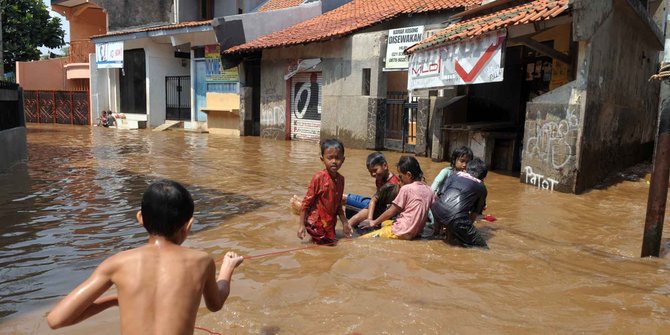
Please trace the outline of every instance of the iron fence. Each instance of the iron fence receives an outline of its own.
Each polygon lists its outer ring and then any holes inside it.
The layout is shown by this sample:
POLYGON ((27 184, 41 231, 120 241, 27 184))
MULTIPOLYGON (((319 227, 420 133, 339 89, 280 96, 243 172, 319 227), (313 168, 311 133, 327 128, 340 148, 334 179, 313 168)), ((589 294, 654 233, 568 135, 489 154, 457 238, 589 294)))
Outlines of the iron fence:
POLYGON ((81 125, 90 125, 89 95, 87 91, 24 91, 24 105, 26 121, 34 123, 51 123, 81 125))

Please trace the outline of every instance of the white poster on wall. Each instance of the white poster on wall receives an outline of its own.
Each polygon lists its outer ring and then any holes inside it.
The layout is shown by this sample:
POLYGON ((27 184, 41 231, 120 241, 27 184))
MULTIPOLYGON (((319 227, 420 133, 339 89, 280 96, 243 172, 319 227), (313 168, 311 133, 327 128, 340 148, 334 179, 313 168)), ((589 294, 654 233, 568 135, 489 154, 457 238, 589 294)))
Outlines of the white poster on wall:
POLYGON ((408 77, 408 89, 423 89, 457 85, 488 83, 502 81, 504 71, 503 54, 506 30, 498 30, 475 38, 454 43, 439 48, 412 54, 410 61, 408 77))
POLYGON ((404 69, 408 68, 409 62, 409 57, 403 53, 405 49, 421 41, 423 36, 424 28, 423 26, 413 26, 415 27, 398 28, 389 30, 388 34, 387 49, 385 61, 385 69, 404 69))
POLYGON ((96 64, 98 68, 123 68, 123 53, 124 49, 123 42, 111 42, 109 43, 104 43, 96 44, 96 64))

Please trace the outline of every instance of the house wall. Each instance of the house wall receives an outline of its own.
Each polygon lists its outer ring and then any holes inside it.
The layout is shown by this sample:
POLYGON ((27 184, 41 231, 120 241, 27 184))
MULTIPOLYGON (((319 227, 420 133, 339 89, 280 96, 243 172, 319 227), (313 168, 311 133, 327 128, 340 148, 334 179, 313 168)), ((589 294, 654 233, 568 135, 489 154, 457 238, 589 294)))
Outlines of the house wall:
POLYGON ((659 54, 658 46, 652 43, 653 39, 645 38, 637 28, 640 19, 626 14, 621 6, 614 6, 614 9, 593 34, 589 42, 589 52, 586 60, 589 64, 586 86, 587 94, 582 128, 584 132, 581 143, 581 149, 575 191, 579 193, 603 180, 607 175, 619 169, 627 167, 651 157, 657 121, 657 111, 659 92, 659 82, 648 82, 649 77, 656 73, 659 54))
POLYGON ((166 103, 165 76, 190 76, 190 62, 185 62, 186 66, 182 66, 181 59, 173 57, 175 50, 171 45, 157 43, 149 39, 124 41, 124 49, 127 50, 141 48, 145 51, 147 106, 147 119, 149 127, 156 127, 164 123, 166 118, 166 103))
POLYGON ((133 27, 175 23, 175 11, 174 0, 144 0, 140 1, 132 0, 96 0, 95 3, 106 10, 108 21, 108 30, 111 32, 133 27))
POLYGON ((100 8, 91 7, 86 9, 80 14, 73 17, 72 14, 76 12, 79 8, 75 7, 68 10, 66 17, 70 25, 70 41, 79 40, 88 40, 91 36, 105 34, 107 31, 106 19, 107 21, 107 14, 100 8))
POLYGON ((75 89, 71 82, 68 82, 64 65, 67 64, 67 58, 56 58, 47 60, 27 62, 16 62, 17 83, 25 90, 73 90, 75 89))
POLYGON ((321 138, 336 137, 342 140, 347 147, 365 148, 368 135, 368 105, 370 100, 385 95, 385 89, 380 91, 379 78, 381 67, 380 57, 384 38, 384 31, 359 34, 330 42, 312 44, 304 46, 264 50, 261 68, 261 137, 285 138, 286 108, 286 82, 283 77, 289 64, 299 59, 321 58, 321 62, 315 70, 322 72, 323 80, 321 126, 321 138), (362 96, 362 68, 371 68, 370 96, 362 96))

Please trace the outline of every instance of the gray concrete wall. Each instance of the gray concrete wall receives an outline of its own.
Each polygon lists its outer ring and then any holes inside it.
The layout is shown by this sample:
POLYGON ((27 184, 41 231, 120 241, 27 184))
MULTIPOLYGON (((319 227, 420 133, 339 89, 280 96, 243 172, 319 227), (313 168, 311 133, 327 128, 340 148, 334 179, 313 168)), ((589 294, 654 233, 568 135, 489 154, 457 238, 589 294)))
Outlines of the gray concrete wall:
POLYGON ((263 12, 256 12, 238 15, 224 14, 229 16, 221 15, 217 10, 217 16, 212 23, 222 50, 251 41, 259 37, 288 27, 317 16, 321 14, 321 7, 319 2, 279 10, 263 12))
POLYGON ((347 147, 364 148, 368 146, 368 107, 370 103, 376 106, 376 99, 385 96, 385 88, 382 92, 378 79, 381 68, 380 57, 385 40, 383 32, 372 32, 359 34, 330 42, 312 44, 304 46, 267 50, 263 52, 261 71, 261 137, 284 138, 285 113, 286 97, 284 75, 290 60, 313 58, 321 58, 322 63, 315 69, 322 72, 323 81, 321 127, 321 138, 336 137, 342 140, 347 147), (365 67, 371 69, 370 96, 362 96, 362 71, 365 67), (284 117, 275 117, 282 113, 284 117))
POLYGON ((127 28, 145 26, 175 23, 175 15, 174 0, 97 0, 94 2, 104 9, 108 16, 108 31, 112 32, 114 31, 123 30, 127 28))
POLYGON ((286 67, 286 61, 283 59, 273 59, 269 57, 261 62, 261 88, 260 107, 261 111, 260 120, 260 136, 266 138, 285 139, 286 115, 286 85, 283 78, 286 67))
POLYGON ((17 163, 24 161, 28 158, 27 152, 26 127, 17 127, 1 131, 0 132, 0 174, 8 170, 17 163))
POLYGON ((581 149, 575 191, 579 193, 595 185, 610 173, 650 158, 656 129, 659 88, 658 82, 648 82, 649 77, 656 72, 659 51, 653 39, 642 38, 635 18, 626 14, 617 5, 611 14, 594 33, 589 41, 589 51, 587 58, 589 65, 586 86, 585 112, 583 122, 584 135, 581 142, 581 149))

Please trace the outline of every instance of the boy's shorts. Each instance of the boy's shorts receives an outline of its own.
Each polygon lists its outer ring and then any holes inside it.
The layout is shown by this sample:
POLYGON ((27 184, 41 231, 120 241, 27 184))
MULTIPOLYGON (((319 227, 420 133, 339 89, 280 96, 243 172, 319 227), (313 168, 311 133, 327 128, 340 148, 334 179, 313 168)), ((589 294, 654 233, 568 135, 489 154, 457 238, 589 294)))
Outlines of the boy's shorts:
POLYGON ((447 234, 445 238, 445 242, 462 246, 467 248, 472 247, 479 247, 488 249, 488 245, 477 229, 469 218, 458 218, 460 219, 455 219, 449 222, 446 227, 447 234))
POLYGON ((382 223, 381 229, 372 232, 359 237, 364 238, 376 238, 397 239, 406 239, 402 237, 395 235, 392 231, 394 220, 387 220, 382 223))
POLYGON ((347 196, 347 200, 346 205, 349 206, 355 207, 361 209, 367 208, 371 200, 371 198, 356 194, 348 194, 347 196))

